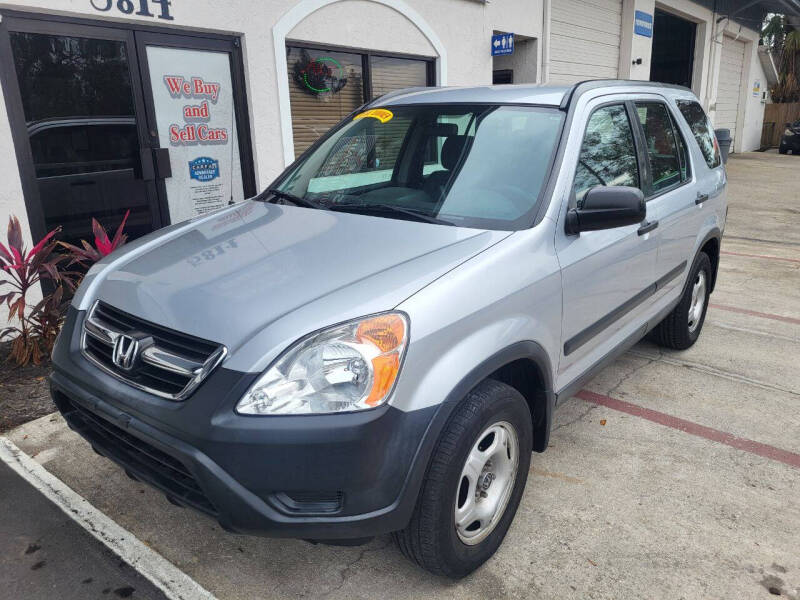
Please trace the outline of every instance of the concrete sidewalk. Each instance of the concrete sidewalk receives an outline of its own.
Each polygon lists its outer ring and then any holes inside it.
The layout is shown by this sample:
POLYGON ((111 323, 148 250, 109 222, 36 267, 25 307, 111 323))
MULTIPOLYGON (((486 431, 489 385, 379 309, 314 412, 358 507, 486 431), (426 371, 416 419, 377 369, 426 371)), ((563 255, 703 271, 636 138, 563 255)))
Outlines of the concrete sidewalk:
POLYGON ((120 598, 165 600, 164 594, 103 545, 4 463, 0 462, 0 570, 0 597, 17 600, 36 600, 48 598, 63 600, 85 600, 93 598, 120 598))

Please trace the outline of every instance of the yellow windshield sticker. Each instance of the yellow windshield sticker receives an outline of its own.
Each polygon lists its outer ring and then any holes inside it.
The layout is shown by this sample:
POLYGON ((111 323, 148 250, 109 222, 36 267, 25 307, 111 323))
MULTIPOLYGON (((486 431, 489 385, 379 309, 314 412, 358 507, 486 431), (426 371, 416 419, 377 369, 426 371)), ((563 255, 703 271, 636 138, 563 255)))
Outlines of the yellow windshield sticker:
POLYGON ((379 108, 375 109, 371 109, 358 114, 352 120, 356 120, 368 117, 378 119, 381 123, 385 123, 391 120, 394 116, 392 112, 386 109, 379 108))

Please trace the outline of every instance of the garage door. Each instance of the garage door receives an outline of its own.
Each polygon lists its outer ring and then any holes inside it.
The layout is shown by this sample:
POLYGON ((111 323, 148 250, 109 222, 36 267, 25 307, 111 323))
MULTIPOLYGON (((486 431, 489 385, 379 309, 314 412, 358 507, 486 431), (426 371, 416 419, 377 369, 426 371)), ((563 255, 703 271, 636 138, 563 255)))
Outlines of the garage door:
POLYGON ((745 49, 745 43, 726 36, 723 40, 715 116, 714 121, 714 128, 730 128, 731 138, 735 136, 739 111, 739 101, 741 89, 745 49))
POLYGON ((587 79, 616 78, 618 74, 622 6, 621 0, 554 0, 552 4, 550 42, 550 73, 549 82, 555 84, 568 84, 587 79))

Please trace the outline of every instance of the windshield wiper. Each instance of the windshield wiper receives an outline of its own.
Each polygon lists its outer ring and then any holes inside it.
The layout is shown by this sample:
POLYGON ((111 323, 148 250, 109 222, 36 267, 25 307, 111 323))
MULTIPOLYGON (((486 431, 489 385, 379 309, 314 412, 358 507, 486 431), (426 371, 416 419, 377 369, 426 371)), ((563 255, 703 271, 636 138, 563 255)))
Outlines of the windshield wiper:
POLYGON ((275 197, 290 201, 294 204, 299 206, 318 209, 325 208, 314 202, 287 192, 285 192, 275 188, 267 189, 267 192, 275 197))
POLYGON ((414 209, 387 204, 373 204, 346 203, 342 204, 334 204, 327 208, 333 211, 375 213, 386 213, 403 215, 417 221, 443 225, 454 226, 452 222, 437 218, 423 212, 414 209))

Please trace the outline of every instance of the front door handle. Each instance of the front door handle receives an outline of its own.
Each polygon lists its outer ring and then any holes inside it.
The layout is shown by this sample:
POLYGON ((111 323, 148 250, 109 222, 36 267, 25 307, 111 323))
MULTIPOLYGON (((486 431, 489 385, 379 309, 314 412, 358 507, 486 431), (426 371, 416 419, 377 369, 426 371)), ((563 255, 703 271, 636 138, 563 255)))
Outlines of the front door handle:
POLYGON ((700 205, 702 204, 709 199, 709 194, 705 194, 698 192, 695 202, 696 205, 700 205))
POLYGON ((637 231, 638 235, 641 236, 657 228, 659 223, 656 219, 643 224, 637 231))

